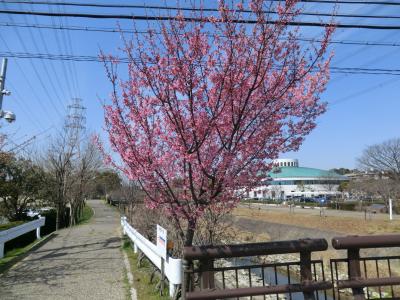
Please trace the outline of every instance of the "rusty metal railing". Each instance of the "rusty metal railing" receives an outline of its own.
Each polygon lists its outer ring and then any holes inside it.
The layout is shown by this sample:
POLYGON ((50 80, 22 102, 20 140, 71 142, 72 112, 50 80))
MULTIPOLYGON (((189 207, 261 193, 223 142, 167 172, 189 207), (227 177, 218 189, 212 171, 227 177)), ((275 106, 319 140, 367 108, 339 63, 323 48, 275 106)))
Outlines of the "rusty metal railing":
POLYGON ((372 299, 400 299, 400 277, 396 276, 392 270, 392 264, 396 261, 400 264, 400 256, 384 256, 360 257, 360 249, 398 247, 400 247, 400 235, 381 235, 377 236, 358 236, 336 237, 332 239, 332 246, 336 249, 347 250, 347 259, 331 259, 330 263, 332 280, 335 282, 334 297, 341 300, 341 292, 351 289, 353 298, 357 300, 372 299), (347 278, 341 278, 339 269, 347 271, 347 278))
POLYGON ((222 299, 259 296, 274 295, 287 295, 290 300, 293 294, 302 293, 304 299, 327 299, 326 291, 333 288, 332 282, 326 281, 322 260, 311 260, 311 253, 315 251, 323 251, 327 249, 328 245, 325 239, 304 239, 300 240, 220 246, 207 246, 185 247, 184 252, 183 270, 184 280, 182 295, 182 299, 222 299), (292 262, 270 263, 253 263, 249 257, 283 254, 292 254, 299 253, 300 261, 292 262), (240 272, 242 277, 246 277, 246 286, 239 282, 240 272), (247 262, 238 264, 234 259, 247 258, 247 262), (216 265, 217 260, 225 259, 225 265, 216 265), (283 272, 287 282, 280 281, 277 277, 282 277, 283 272), (300 280, 296 280, 294 274, 299 270, 300 280), (268 283, 265 277, 267 273, 272 275, 268 283), (230 283, 227 282, 230 276, 230 283))

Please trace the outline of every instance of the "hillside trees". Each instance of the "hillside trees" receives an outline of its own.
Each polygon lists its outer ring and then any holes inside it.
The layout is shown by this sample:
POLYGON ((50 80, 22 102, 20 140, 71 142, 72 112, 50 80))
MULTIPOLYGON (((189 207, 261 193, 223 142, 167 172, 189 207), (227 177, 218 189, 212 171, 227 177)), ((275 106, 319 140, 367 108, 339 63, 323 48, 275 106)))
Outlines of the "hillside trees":
POLYGON ((105 197, 108 194, 113 191, 114 191, 118 190, 122 188, 122 180, 118 173, 112 170, 107 169, 109 170, 100 170, 95 173, 92 183, 93 183, 91 194, 96 197, 103 196, 105 197))
POLYGON ((119 154, 121 164, 107 156, 108 163, 120 169, 130 180, 137 182, 145 193, 147 208, 159 210, 173 221, 183 245, 192 245, 195 233, 206 212, 210 210, 214 213, 228 211, 236 205, 240 196, 239 191, 248 191, 260 182, 259 174, 268 172, 272 167, 271 161, 284 152, 297 150, 304 139, 314 128, 316 118, 325 111, 325 104, 320 102, 320 95, 324 90, 329 77, 329 60, 324 57, 333 28, 326 26, 321 43, 308 45, 300 44, 297 31, 287 25, 296 18, 299 11, 296 1, 274 2, 254 0, 249 2, 250 13, 242 14, 242 4, 235 10, 230 9, 223 1, 219 1, 219 12, 217 16, 206 15, 202 12, 193 12, 189 20, 180 12, 173 20, 156 24, 161 34, 149 27, 146 37, 137 35, 133 41, 125 41, 125 55, 129 60, 126 79, 118 73, 118 58, 111 57, 111 64, 106 64, 107 75, 113 87, 111 101, 105 107, 105 122, 112 150, 119 154), (279 13, 274 17, 265 12, 270 5, 279 13), (255 24, 247 25, 239 21, 254 18, 255 24))
POLYGON ((26 217, 25 212, 29 204, 39 201, 43 198, 43 194, 46 175, 43 169, 33 163, 32 161, 16 157, 12 154, 4 152, 0 154, 0 211, 2 215, 6 217, 11 221, 22 220, 26 217))

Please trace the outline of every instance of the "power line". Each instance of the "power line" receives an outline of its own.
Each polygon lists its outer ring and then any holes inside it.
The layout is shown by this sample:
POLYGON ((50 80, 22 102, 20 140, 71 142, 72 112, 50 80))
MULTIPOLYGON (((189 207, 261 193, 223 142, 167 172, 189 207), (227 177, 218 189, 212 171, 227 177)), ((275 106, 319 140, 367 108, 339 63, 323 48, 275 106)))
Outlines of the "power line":
POLYGON ((347 96, 345 96, 341 98, 331 102, 329 105, 331 106, 335 106, 341 103, 349 101, 367 93, 373 90, 375 90, 383 87, 384 86, 392 84, 400 80, 399 78, 391 78, 391 79, 384 81, 375 85, 371 87, 369 87, 360 91, 358 91, 347 96))
MULTIPOLYGON (((53 84, 53 79, 49 72, 46 64, 41 61, 42 64, 41 64, 44 71, 47 76, 48 82, 49 82, 54 94, 58 100, 60 105, 63 106, 63 102, 60 96, 59 97, 59 93, 55 87, 54 82, 53 84)), ((32 29, 29 28, 28 31, 35 49, 39 52, 39 47, 34 36, 32 29)), ((25 14, 23 17, 27 22, 25 14)), ((35 16, 34 16, 35 18, 37 17, 35 16)))
MULTIPOLYGON (((120 28, 122 29, 107 27, 98 27, 76 26, 62 26, 42 24, 15 23, 0 23, 0 27, 9 27, 32 28, 42 29, 59 30, 84 31, 91 32, 117 33, 143 34, 147 34, 149 31, 143 31, 126 29, 120 28)), ((367 41, 349 40, 331 40, 330 43, 333 44, 347 45, 366 46, 372 46, 395 47, 400 47, 400 43, 392 42, 367 41)), ((322 42, 322 39, 306 38, 299 37, 295 39, 298 41, 311 42, 322 42)), ((161 32, 152 32, 155 34, 161 34, 161 32)))
MULTIPOLYGON (((70 77, 67 73, 67 68, 65 64, 65 61, 61 61, 61 65, 63 73, 69 94, 72 99, 73 95, 73 88, 70 81, 70 77)), ((60 53, 63 53, 60 40, 58 35, 56 31, 55 30, 54 35, 55 39, 58 50, 60 53)), ((52 25, 55 26, 55 18, 52 17, 51 20, 52 25)), ((52 8, 50 6, 49 8, 50 12, 52 12, 52 8)))
MULTIPOLYGON (((338 0, 339 1, 333 0, 301 0, 298 2, 311 3, 316 3, 335 4, 352 4, 371 5, 381 5, 396 6, 400 5, 400 3, 384 1, 360 1, 356 0, 352 1, 338 0)), ((269 0, 274 2, 278 2, 281 0, 269 0)))
MULTIPOLYGON (((176 17, 166 16, 149 16, 141 15, 101 14, 71 13, 54 13, 39 11, 30 11, 8 10, 0 10, 0 14, 32 15, 55 17, 89 18, 96 19, 121 19, 151 21, 161 21, 176 20, 176 17)), ((347 24, 334 24, 319 22, 301 22, 293 21, 284 23, 289 26, 312 27, 321 27, 334 26, 337 28, 351 28, 364 29, 387 30, 399 30, 400 26, 379 25, 347 24)), ((258 20, 250 19, 233 19, 232 23, 249 24, 256 24, 258 20)), ((208 18, 186 17, 182 17, 182 20, 192 22, 209 22, 208 18)), ((280 24, 280 21, 272 20, 266 20, 265 24, 280 24)))
MULTIPOLYGON (((23 77, 33 95, 36 99, 38 103, 41 107, 43 111, 47 114, 49 114, 48 110, 47 110, 46 106, 43 105, 42 101, 40 101, 40 98, 33 87, 29 79, 26 74, 26 73, 20 65, 18 61, 19 60, 14 59, 14 61, 16 65, 23 77)), ((0 39, 5 47, 9 50, 7 51, 11 51, 8 45, 6 40, 0 35, 0 39)), ((13 88, 14 91, 17 91, 15 90, 17 89, 13 88)), ((9 83, 10 85, 12 84, 10 83, 9 83)))
POLYGON ((37 139, 38 136, 42 135, 47 132, 54 127, 52 126, 51 126, 44 130, 43 130, 40 132, 31 136, 31 137, 27 139, 23 142, 18 144, 11 140, 12 139, 7 138, 13 145, 14 143, 14 148, 13 148, 7 151, 12 152, 20 148, 22 148, 22 150, 25 150, 23 149, 37 139))
MULTIPOLYGON (((13 52, 0 52, 0 57, 13 57, 31 59, 61 60, 69 61, 86 62, 103 62, 103 59, 97 56, 72 55, 52 54, 35 53, 13 52)), ((400 75, 400 69, 373 68, 346 67, 336 67, 332 66, 334 67, 330 67, 332 73, 358 74, 384 75, 400 75)), ((117 60, 122 63, 129 63, 130 61, 127 57, 118 57, 117 60)), ((105 61, 110 61, 109 59, 105 59, 105 61)))
POLYGON ((26 103, 25 103, 21 100, 22 98, 15 86, 10 82, 7 84, 9 84, 12 90, 12 97, 15 101, 16 105, 20 108, 27 118, 30 120, 31 124, 32 124, 38 128, 38 129, 43 128, 43 125, 40 120, 32 117, 32 111, 33 110, 29 109, 29 113, 26 109, 26 103))
MULTIPOLYGON (((146 5, 117 4, 107 3, 90 3, 68 2, 35 1, 0 1, 6 3, 30 4, 39 5, 64 6, 85 7, 108 8, 123 8, 146 9, 168 10, 187 11, 210 12, 216 12, 220 11, 216 8, 196 8, 168 6, 146 5)), ((335 13, 307 12, 302 11, 298 15, 309 16, 337 17, 352 18, 365 18, 388 19, 399 19, 400 16, 393 16, 395 15, 388 16, 366 15, 345 14, 335 13)), ((250 10, 244 10, 237 9, 234 11, 245 13, 254 13, 250 10)), ((272 10, 262 11, 267 14, 278 14, 278 12, 272 10)))
MULTIPOLYGON (((70 74, 72 85, 74 89, 74 97, 78 97, 80 96, 77 77, 78 75, 76 71, 75 65, 74 61, 73 63, 67 64, 68 70, 70 74)), ((73 54, 72 51, 72 44, 70 48, 70 44, 69 42, 70 38, 69 35, 69 31, 61 31, 61 38, 65 52, 68 55, 73 54)), ((60 26, 64 26, 64 18, 59 18, 59 22, 60 26)), ((61 13, 65 11, 61 11, 61 7, 58 6, 57 9, 59 13, 61 13)), ((65 18, 65 21, 67 21, 67 18, 65 18)), ((50 7, 49 5, 49 9, 51 9, 50 7)))
MULTIPOLYGON (((52 71, 54 75, 55 81, 57 82, 60 89, 61 94, 65 97, 66 93, 64 89, 64 85, 62 84, 57 72, 53 63, 50 63, 50 66, 52 71)), ((44 37, 41 29, 39 29, 39 34, 41 41, 46 53, 50 53, 49 52, 47 45, 46 40, 44 37)), ((37 17, 33 15, 35 23, 37 24, 37 17)))
MULTIPOLYGON (((75 79, 76 89, 77 87, 77 93, 78 97, 81 97, 80 87, 78 78, 78 74, 76 65, 74 61, 72 63, 72 70, 74 74, 73 79, 75 79)), ((66 50, 67 48, 67 54, 69 50, 70 55, 74 55, 74 51, 72 41, 71 36, 69 31, 63 31, 66 32, 67 41, 67 45, 66 50)), ((65 22, 67 26, 69 25, 68 22, 68 18, 65 18, 65 22)))
MULTIPOLYGON (((46 95, 50 101, 50 103, 55 111, 59 116, 61 116, 60 112, 57 107, 54 103, 52 98, 49 93, 49 92, 44 83, 35 65, 32 60, 29 60, 31 66, 40 84, 46 95)), ((18 30, 18 28, 14 28, 14 31, 23 49, 27 52, 27 48, 25 43, 20 34, 18 30)), ((8 15, 10 16, 8 16, 11 21, 13 21, 12 16, 8 15)), ((6 46, 6 42, 2 39, 5 44, 6 46)))

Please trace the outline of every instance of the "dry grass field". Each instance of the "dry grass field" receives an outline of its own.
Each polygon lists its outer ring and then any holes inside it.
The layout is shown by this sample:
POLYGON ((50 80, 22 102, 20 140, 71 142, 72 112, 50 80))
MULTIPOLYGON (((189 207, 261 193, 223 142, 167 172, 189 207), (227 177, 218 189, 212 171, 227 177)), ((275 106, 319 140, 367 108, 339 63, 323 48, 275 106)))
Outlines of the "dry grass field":
POLYGON ((267 210, 263 210, 244 208, 239 207, 233 211, 233 215, 236 217, 282 224, 298 226, 308 228, 318 228, 321 230, 327 230, 342 233, 347 235, 352 234, 356 235, 393 233, 400 232, 400 220, 391 220, 393 221, 379 219, 365 220, 357 218, 334 216, 322 217, 313 215, 299 214, 279 211, 267 210))

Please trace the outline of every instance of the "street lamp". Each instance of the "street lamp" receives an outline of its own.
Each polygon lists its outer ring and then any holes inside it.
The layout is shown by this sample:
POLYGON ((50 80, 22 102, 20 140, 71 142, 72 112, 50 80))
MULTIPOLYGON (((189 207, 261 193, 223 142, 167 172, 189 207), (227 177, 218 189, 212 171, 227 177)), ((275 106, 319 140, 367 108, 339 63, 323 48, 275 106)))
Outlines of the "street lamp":
POLYGON ((15 121, 16 120, 16 116, 13 112, 9 111, 6 111, 0 110, 0 118, 4 118, 7 122, 11 123, 15 121))

